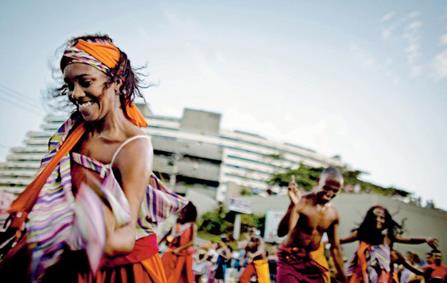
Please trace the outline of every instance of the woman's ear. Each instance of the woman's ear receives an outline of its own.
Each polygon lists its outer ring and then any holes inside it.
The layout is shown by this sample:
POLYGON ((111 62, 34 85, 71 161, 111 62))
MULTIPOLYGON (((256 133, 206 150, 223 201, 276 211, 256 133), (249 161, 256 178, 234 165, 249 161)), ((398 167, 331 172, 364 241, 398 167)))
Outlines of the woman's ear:
POLYGON ((116 94, 117 93, 119 95, 120 95, 121 85, 122 87, 123 83, 122 79, 118 78, 114 80, 114 86, 115 84, 114 89, 116 94))

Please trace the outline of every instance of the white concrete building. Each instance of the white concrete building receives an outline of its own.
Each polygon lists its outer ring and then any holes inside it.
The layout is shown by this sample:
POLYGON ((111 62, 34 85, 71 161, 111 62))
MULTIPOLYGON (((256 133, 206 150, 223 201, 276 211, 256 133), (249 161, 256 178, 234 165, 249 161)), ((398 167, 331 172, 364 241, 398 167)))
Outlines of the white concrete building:
MULTIPOLYGON (((295 167, 301 162, 307 165, 316 166, 346 166, 340 159, 327 157, 314 151, 297 145, 269 140, 259 135, 235 130, 224 129, 220 127, 221 114, 189 109, 184 109, 182 117, 168 117, 145 114, 149 122, 149 127, 145 130, 152 138, 155 153, 154 164, 154 171, 160 173, 161 177, 172 184, 176 184, 178 191, 184 192, 190 186, 201 186, 209 189, 210 193, 215 193, 217 188, 221 192, 225 192, 227 184, 231 182, 239 186, 262 191, 267 189, 266 181, 270 178, 272 173, 295 167)), ((0 189, 16 192, 21 191, 31 180, 38 168, 40 159, 47 149, 47 143, 50 136, 59 126, 67 116, 47 115, 39 131, 31 131, 26 135, 23 146, 12 147, 5 162, 0 163, 0 189)))

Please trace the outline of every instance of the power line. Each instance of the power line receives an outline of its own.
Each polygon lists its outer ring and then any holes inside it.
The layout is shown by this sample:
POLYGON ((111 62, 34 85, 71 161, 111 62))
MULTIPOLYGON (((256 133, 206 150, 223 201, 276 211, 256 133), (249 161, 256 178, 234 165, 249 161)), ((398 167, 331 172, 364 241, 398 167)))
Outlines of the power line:
POLYGON ((20 103, 21 104, 25 104, 31 107, 36 109, 37 110, 41 110, 34 104, 28 100, 33 99, 28 97, 29 98, 20 99, 22 98, 18 97, 18 93, 10 90, 4 89, 0 89, 0 93, 3 93, 7 95, 10 99, 14 99, 20 103))
POLYGON ((28 95, 25 94, 9 87, 2 83, 0 83, 0 87, 4 88, 5 89, 10 92, 17 94, 21 96, 24 96, 29 98, 33 98, 32 96, 28 95))
POLYGON ((40 110, 34 106, 14 100, 4 92, 0 91, 0 96, 3 100, 11 105, 12 105, 21 110, 26 111, 29 113, 34 114, 41 116, 42 114, 40 110))
POLYGON ((27 100, 26 99, 35 99, 32 96, 23 94, 23 93, 16 90, 12 88, 7 86, 3 83, 0 82, 0 92, 4 92, 12 94, 11 98, 16 99, 18 99, 20 104, 26 104, 32 108, 40 112, 42 110, 35 106, 35 104, 31 103, 27 100), (17 96, 17 95, 22 97, 25 98, 25 100, 20 100, 17 96))

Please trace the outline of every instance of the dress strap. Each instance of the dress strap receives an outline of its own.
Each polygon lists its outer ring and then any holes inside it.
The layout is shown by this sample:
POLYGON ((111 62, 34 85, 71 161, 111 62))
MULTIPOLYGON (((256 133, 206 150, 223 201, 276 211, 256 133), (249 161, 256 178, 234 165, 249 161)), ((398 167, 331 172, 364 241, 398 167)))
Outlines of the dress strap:
POLYGON ((150 140, 150 137, 146 135, 136 135, 124 141, 117 149, 114 154, 110 163, 110 167, 112 167, 115 160, 119 153, 122 149, 124 146, 133 141, 137 139, 144 138, 150 140))

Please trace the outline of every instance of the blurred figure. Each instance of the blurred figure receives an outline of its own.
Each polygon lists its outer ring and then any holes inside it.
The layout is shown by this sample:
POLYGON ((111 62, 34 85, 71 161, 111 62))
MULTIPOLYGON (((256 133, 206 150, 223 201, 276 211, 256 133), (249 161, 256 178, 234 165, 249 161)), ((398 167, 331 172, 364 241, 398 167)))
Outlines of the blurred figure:
POLYGON ((270 275, 270 279, 272 283, 275 283, 276 281, 277 267, 277 246, 273 246, 271 251, 270 252, 269 251, 267 256, 268 260, 270 275))
POLYGON ((250 238, 245 249, 245 256, 247 260, 247 264, 243 270, 240 276, 240 283, 249 283, 252 276, 256 276, 258 283, 270 283, 270 276, 268 263, 266 253, 264 241, 260 237, 256 235, 256 231, 254 231, 250 234, 250 238))
POLYGON ((358 228, 355 229, 350 236, 340 240, 342 244, 355 241, 359 241, 359 246, 350 263, 348 270, 349 282, 355 283, 356 282, 387 283, 395 276, 393 268, 392 255, 399 261, 405 262, 405 258, 398 253, 392 250, 393 244, 396 243, 417 244, 426 243, 434 247, 438 240, 431 238, 409 238, 401 236, 401 227, 398 223, 394 221, 387 209, 379 205, 372 207, 368 210, 364 219, 358 228))
POLYGON ((160 242, 167 241, 168 248, 162 256, 162 261, 168 282, 182 282, 193 283, 194 281, 193 265, 194 241, 196 233, 196 227, 195 222, 197 218, 197 210, 194 204, 190 201, 180 212, 176 225, 160 242))
POLYGON ((194 261, 193 265, 193 269, 195 281, 197 283, 208 282, 209 273, 211 262, 207 260, 207 256, 206 252, 202 251, 198 253, 197 257, 194 261))
POLYGON ((302 196, 293 177, 289 185, 288 192, 290 200, 290 204, 286 214, 282 219, 279 225, 277 233, 279 237, 287 236, 279 248, 278 254, 277 282, 281 283, 290 282, 327 282, 327 268, 323 267, 318 261, 311 257, 312 252, 322 248, 321 241, 324 233, 327 233, 329 241, 331 245, 331 252, 338 275, 339 280, 345 281, 345 277, 343 267, 343 262, 338 235, 339 216, 337 209, 331 206, 330 202, 338 193, 343 186, 343 177, 339 170, 330 166, 321 173, 318 186, 316 190, 302 196))
MULTIPOLYGON (((422 272, 414 272, 414 269, 410 268, 408 268, 404 263, 404 266, 400 276, 400 283, 416 283, 425 282, 422 272)), ((408 251, 405 258, 407 263, 415 268, 420 268, 420 261, 419 257, 415 254, 409 251, 408 251)))
POLYGON ((427 283, 443 283, 447 282, 447 266, 442 263, 442 254, 440 250, 436 249, 431 251, 433 262, 429 265, 424 268, 426 275, 427 279, 427 283))
POLYGON ((430 251, 426 253, 426 261, 425 265, 428 265, 426 266, 433 264, 433 258, 432 251, 430 251))
POLYGON ((226 243, 228 239, 224 236, 222 236, 221 241, 218 242, 217 253, 218 255, 216 265, 216 269, 214 278, 216 279, 218 283, 223 283, 225 282, 225 278, 226 270, 228 263, 229 260, 231 260, 231 253, 226 243))

